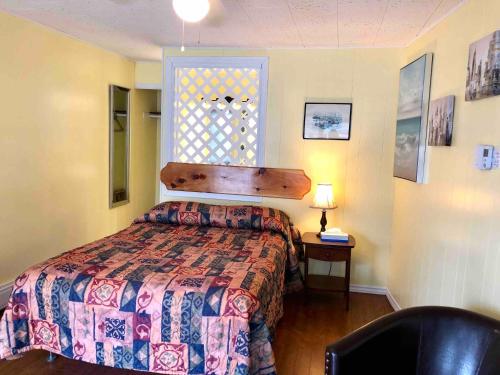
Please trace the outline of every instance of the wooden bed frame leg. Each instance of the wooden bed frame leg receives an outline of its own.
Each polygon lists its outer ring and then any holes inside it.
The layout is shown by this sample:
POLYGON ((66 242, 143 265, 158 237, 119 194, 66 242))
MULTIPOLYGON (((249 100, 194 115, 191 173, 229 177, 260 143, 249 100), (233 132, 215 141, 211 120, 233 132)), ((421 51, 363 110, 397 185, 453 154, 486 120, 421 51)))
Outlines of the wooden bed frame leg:
POLYGON ((51 352, 49 352, 49 354, 47 358, 47 362, 51 363, 55 361, 57 357, 56 355, 51 352))

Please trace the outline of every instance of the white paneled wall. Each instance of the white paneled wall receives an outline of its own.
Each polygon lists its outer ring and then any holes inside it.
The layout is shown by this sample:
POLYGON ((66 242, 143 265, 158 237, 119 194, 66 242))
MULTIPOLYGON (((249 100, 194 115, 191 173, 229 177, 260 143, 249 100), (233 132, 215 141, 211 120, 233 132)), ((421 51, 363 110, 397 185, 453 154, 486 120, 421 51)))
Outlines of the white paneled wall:
POLYGON ((429 180, 427 185, 418 185, 400 180, 395 180, 392 253, 389 271, 389 288, 402 307, 433 304, 458 306, 500 317, 500 170, 480 171, 474 168, 474 148, 479 143, 493 144, 500 148, 500 96, 472 102, 464 102, 468 48, 471 43, 500 28, 500 2, 496 0, 472 0, 428 34, 406 49, 401 65, 426 52, 434 52, 434 61, 431 100, 452 94, 456 96, 453 142, 451 147, 429 147, 429 180))

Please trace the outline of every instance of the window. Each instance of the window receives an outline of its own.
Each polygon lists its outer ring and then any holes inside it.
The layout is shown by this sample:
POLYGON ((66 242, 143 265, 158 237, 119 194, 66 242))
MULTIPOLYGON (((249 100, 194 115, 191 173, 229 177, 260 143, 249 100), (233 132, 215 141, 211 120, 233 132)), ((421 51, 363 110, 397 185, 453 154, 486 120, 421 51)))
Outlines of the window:
POLYGON ((166 59, 164 82, 165 93, 163 107, 161 157, 163 166, 169 161, 191 163, 236 165, 251 166, 262 166, 264 162, 264 127, 267 92, 267 58, 203 57, 172 57, 166 59))

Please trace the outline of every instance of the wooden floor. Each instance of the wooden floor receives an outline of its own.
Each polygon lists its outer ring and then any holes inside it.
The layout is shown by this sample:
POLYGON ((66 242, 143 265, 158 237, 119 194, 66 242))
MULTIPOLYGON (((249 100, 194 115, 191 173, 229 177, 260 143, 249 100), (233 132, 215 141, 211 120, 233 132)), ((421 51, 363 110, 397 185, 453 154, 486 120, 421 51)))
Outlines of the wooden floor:
POLYGON ((279 375, 313 375, 324 374, 325 347, 340 338, 375 319, 394 311, 385 296, 354 293, 351 293, 351 304, 349 312, 345 310, 344 300, 340 294, 334 295, 320 293, 309 295, 307 299, 302 295, 289 295, 285 301, 285 314, 278 326, 275 342, 273 346, 277 365, 277 371, 279 375))
MULTIPOLYGON (((351 293, 351 308, 349 312, 345 311, 342 298, 338 296, 323 294, 313 294, 307 297, 301 294, 287 296, 285 300, 285 315, 278 325, 275 342, 273 346, 276 358, 278 374, 283 375, 315 375, 324 373, 324 354, 325 346, 350 332, 375 319, 392 311, 387 299, 383 296, 351 293)), ((139 372, 103 367, 58 357, 54 363, 46 363, 47 353, 43 351, 32 351, 27 353, 20 359, 12 361, 0 361, 0 374, 27 375, 116 375, 120 374, 129 375, 144 375, 144 372, 139 372)))

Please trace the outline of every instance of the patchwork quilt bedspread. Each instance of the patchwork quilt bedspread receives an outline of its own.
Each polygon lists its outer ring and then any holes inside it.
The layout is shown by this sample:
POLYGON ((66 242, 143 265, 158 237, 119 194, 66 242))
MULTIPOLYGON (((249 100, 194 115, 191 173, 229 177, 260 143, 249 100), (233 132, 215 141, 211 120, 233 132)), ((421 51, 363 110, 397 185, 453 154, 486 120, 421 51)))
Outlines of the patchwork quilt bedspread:
POLYGON ((17 278, 7 307, 0 324, 0 359, 34 349, 44 349, 73 359, 115 367, 169 374, 275 374, 275 369, 271 341, 272 331, 282 315, 282 297, 286 290, 300 289, 301 283, 295 250, 292 244, 288 217, 281 211, 262 207, 208 205, 189 202, 168 202, 157 206, 134 222, 130 227, 118 233, 55 257, 29 269, 17 278))

